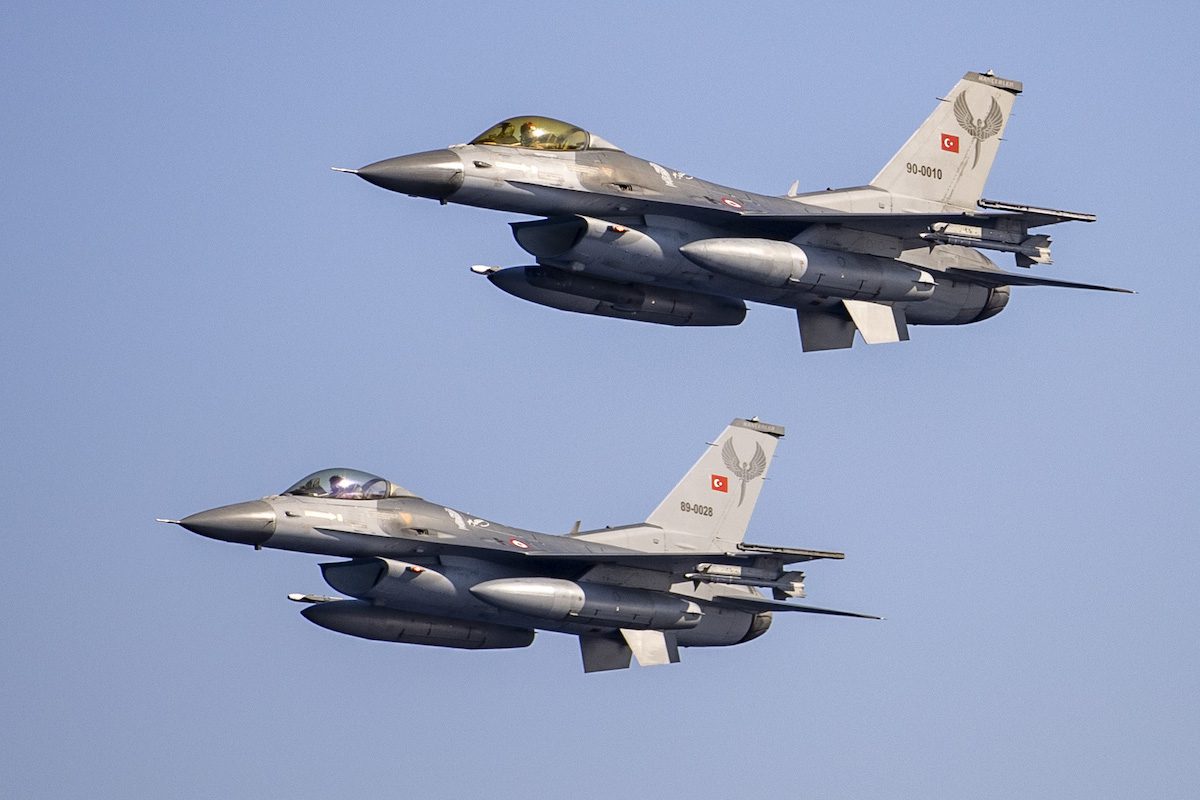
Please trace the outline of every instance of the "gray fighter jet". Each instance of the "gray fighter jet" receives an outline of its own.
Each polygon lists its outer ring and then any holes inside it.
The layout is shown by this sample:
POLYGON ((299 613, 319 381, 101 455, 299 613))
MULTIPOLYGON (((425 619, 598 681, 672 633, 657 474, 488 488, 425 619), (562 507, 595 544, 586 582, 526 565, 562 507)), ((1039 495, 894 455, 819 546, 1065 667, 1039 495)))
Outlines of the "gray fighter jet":
POLYGON ((204 511, 179 520, 162 520, 221 541, 347 558, 321 565, 326 583, 351 599, 305 594, 288 596, 308 606, 300 613, 323 628, 368 639, 470 649, 516 648, 531 645, 537 629, 578 635, 585 672, 628 668, 634 655, 642 666, 678 662, 678 648, 736 645, 758 637, 770 627, 773 612, 802 612, 878 619, 867 615, 794 604, 788 599, 804 597, 804 573, 785 569, 787 565, 819 559, 842 559, 843 553, 748 544, 742 540, 783 428, 755 420, 734 419, 644 523, 582 532, 554 535, 518 529, 426 500, 378 476, 350 469, 329 469, 309 475, 279 495, 204 511), (773 600, 760 594, 759 588, 771 589, 773 600))
MULTIPOLYGON (((414 196, 543 217, 512 225, 516 241, 537 260, 535 265, 510 267, 472 266, 503 291, 533 302, 568 311, 671 325, 737 325, 744 319, 747 300, 796 309, 804 351, 851 348, 856 330, 867 344, 907 340, 909 324, 961 325, 993 317, 1007 306, 1011 286, 1049 286, 1128 291, 1002 270, 980 250, 1014 254, 1018 267, 1050 263, 1050 238, 1032 229, 1068 221, 1095 221, 1092 215, 982 199, 983 189, 1021 83, 970 71, 940 100, 934 111, 867 186, 813 192, 768 196, 714 184, 633 156, 583 128, 545 117, 516 117, 500 122, 467 144, 383 160, 350 172, 386 189, 414 196)), ((741 125, 737 130, 708 132, 717 147, 772 147, 741 125)))

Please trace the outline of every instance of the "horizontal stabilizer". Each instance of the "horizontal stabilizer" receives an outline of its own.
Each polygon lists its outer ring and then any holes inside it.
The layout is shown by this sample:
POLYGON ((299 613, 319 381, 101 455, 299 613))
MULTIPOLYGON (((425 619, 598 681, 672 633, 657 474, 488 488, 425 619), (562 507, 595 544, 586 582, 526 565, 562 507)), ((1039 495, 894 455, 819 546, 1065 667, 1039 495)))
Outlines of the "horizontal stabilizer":
POLYGON ((951 267, 940 272, 955 280, 992 287, 999 286, 1042 286, 1093 290, 1134 294, 1133 290, 1122 288, 1044 278, 1032 275, 1011 273, 999 270, 971 270, 951 267))
POLYGON ((796 612, 849 617, 880 620, 881 617, 863 613, 829 609, 794 604, 789 602, 772 600, 761 597, 735 596, 722 595, 711 598, 708 602, 719 606, 758 613, 778 611, 785 612, 796 612))
POLYGON ((834 551, 825 551, 746 543, 740 543, 737 549, 748 552, 776 555, 784 558, 783 563, 793 563, 821 559, 835 559, 840 560, 845 559, 845 553, 834 551))
POLYGON ((1042 208, 1027 205, 980 199, 977 204, 981 208, 1003 211, 1014 212, 1020 215, 1022 222, 1029 228, 1071 221, 1096 222, 1096 215, 1088 213, 1042 208))

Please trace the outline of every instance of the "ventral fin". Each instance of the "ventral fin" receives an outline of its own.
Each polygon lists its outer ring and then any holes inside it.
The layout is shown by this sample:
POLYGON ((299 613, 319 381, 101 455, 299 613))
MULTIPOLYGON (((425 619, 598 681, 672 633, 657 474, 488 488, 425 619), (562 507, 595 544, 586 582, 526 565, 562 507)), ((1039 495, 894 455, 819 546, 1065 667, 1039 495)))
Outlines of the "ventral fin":
POLYGON ((878 344, 905 341, 909 339, 904 311, 900 307, 866 301, 854 300, 842 300, 844 307, 864 340, 868 344, 878 344))
POLYGON ((621 629, 620 633, 640 665, 642 667, 678 663, 680 659, 676 639, 674 633, 655 630, 645 630, 621 629))

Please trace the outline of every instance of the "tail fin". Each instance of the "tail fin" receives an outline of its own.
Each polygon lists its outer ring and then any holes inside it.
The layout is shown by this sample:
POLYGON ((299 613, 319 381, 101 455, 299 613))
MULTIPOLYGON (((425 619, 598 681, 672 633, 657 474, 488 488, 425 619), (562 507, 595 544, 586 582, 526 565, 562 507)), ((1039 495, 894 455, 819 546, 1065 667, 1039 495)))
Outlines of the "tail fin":
POLYGON ((969 71, 940 102, 933 112, 873 180, 870 185, 895 194, 965 208, 975 208, 994 160, 1016 96, 1023 88, 1020 82, 969 71))
POLYGON ((666 549, 729 550, 742 541, 779 439, 785 434, 783 427, 753 420, 735 419, 704 452, 696 463, 645 521, 665 530, 664 542, 666 549))

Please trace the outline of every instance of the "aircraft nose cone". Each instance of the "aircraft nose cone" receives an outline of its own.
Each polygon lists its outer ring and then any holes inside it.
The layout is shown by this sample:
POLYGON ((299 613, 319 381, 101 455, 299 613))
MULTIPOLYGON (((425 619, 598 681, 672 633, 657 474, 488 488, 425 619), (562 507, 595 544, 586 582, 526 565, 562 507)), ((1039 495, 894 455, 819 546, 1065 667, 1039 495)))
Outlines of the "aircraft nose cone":
POLYGON ((379 187, 400 193, 439 200, 445 200, 462 186, 464 177, 463 164, 458 155, 450 150, 444 149, 391 158, 373 163, 356 170, 358 176, 379 187))
POLYGON ((263 501, 250 501, 199 512, 178 521, 181 526, 195 533, 218 540, 241 544, 258 545, 266 541, 276 531, 276 515, 271 505, 263 501))

